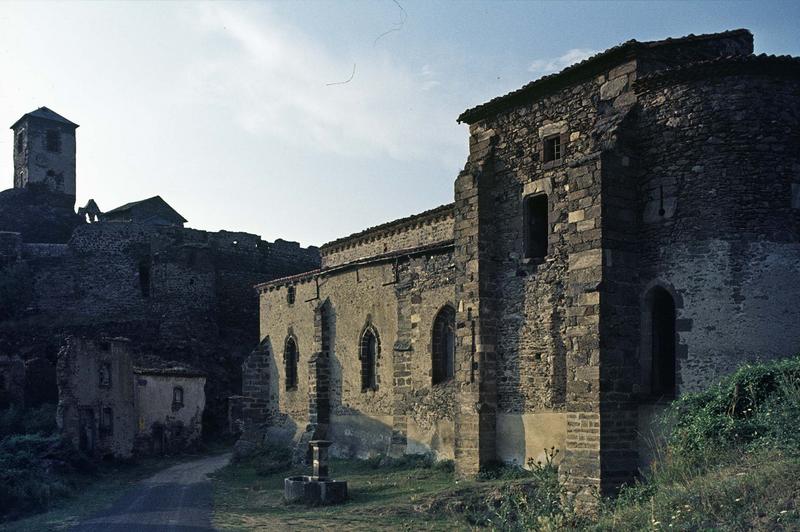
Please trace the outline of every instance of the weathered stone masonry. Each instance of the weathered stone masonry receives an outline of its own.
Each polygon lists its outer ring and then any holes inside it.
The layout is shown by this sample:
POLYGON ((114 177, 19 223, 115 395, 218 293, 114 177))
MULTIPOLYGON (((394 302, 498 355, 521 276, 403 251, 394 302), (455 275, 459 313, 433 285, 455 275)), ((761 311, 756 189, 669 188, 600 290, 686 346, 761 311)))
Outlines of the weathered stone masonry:
POLYGON ((298 390, 283 391, 282 343, 289 332, 299 338, 302 358, 312 359, 322 347, 314 341, 315 308, 330 305, 335 339, 329 357, 330 436, 338 453, 349 454, 432 452, 455 458, 458 474, 471 475, 494 460, 523 462, 553 445, 562 450, 561 471, 578 502, 592 504, 594 493, 610 493, 645 465, 649 454, 641 435, 649 433, 651 416, 677 394, 700 389, 745 361, 787 356, 800 351, 800 310, 795 303, 800 293, 800 59, 752 55, 752 35, 744 29, 647 43, 630 41, 462 114, 459 120, 470 125, 470 156, 456 183, 448 226, 427 222, 430 212, 395 222, 322 246, 323 269, 261 285, 261 333, 270 357, 267 405, 258 420, 274 428, 293 424, 296 440, 306 430, 310 373, 301 376, 298 390), (445 386, 431 384, 430 321, 436 310, 450 301, 456 310, 454 376, 445 386), (380 332, 379 387, 375 392, 358 390, 359 334, 370 323, 380 332), (286 303, 289 287, 297 292, 294 304, 286 303))

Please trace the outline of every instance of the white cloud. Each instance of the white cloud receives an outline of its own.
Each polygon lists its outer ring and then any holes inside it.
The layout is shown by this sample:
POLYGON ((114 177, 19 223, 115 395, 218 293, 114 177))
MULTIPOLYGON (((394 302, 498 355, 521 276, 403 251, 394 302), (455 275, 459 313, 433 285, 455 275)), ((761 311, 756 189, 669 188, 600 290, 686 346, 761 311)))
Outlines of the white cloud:
POLYGON ((204 6, 199 12, 198 27, 207 39, 221 39, 224 45, 208 47, 214 51, 189 65, 185 74, 185 83, 193 85, 200 105, 222 105, 234 116, 241 127, 252 134, 270 136, 292 145, 306 147, 309 151, 356 157, 388 156, 399 160, 442 159, 443 152, 461 154, 463 139, 452 135, 453 112, 444 109, 440 98, 433 94, 439 85, 432 67, 426 65, 415 72, 399 64, 381 50, 363 51, 356 55, 332 53, 320 43, 280 20, 267 10, 259 10, 256 17, 220 4, 204 6), (419 124, 430 125, 420 130, 419 124))
POLYGON ((529 71, 543 75, 559 71, 573 64, 581 61, 599 52, 597 50, 581 48, 576 48, 569 50, 559 57, 535 60, 529 66, 529 71))

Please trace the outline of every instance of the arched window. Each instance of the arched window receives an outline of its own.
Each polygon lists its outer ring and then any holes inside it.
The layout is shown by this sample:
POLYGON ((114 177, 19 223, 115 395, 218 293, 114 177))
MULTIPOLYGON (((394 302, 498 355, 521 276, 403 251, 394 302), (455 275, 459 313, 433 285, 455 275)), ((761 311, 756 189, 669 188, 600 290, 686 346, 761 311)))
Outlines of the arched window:
POLYGON ((364 330, 361 338, 360 345, 361 374, 362 388, 362 392, 369 390, 377 390, 378 386, 377 375, 377 361, 380 347, 377 332, 371 325, 364 330))
POLYGON ((453 378, 454 374, 455 334, 455 311, 452 306, 447 305, 440 310, 434 321, 432 336, 432 384, 438 384, 444 382, 453 378))
POLYGON ((650 328, 650 392, 653 397, 674 397, 676 392, 676 332, 675 323, 676 317, 674 300, 668 291, 660 287, 655 287, 648 300, 651 319, 650 328))
POLYGON ((297 370, 298 358, 298 351, 295 339, 290 335, 286 340, 284 352, 285 374, 285 389, 288 391, 297 389, 298 383, 298 374, 297 370))

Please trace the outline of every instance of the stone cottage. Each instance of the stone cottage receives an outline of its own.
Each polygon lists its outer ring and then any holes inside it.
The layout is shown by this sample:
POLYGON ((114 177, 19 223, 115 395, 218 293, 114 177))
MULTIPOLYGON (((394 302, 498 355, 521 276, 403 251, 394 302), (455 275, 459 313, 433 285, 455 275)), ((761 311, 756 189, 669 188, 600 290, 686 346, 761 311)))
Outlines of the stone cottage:
POLYGON ((701 389, 744 362, 800 353, 800 61, 796 58, 753 55, 753 36, 747 29, 651 42, 630 41, 464 112, 458 120, 470 126, 470 155, 455 183, 454 203, 329 243, 321 248, 322 266, 317 270, 260 284, 261 344, 245 363, 242 413, 252 427, 286 432, 302 445, 308 438, 330 437, 335 453, 361 456, 381 451, 393 454, 430 452, 455 459, 457 474, 467 477, 494 460, 523 462, 553 445, 562 451, 561 469, 574 496, 588 502, 596 492, 607 493, 634 476, 648 457, 644 440, 652 414, 677 395, 701 389))
POLYGON ((134 454, 143 455, 179 452, 198 442, 202 431, 202 417, 205 406, 205 373, 181 366, 170 366, 156 359, 159 367, 141 367, 136 364, 129 339, 121 338, 94 340, 69 337, 59 354, 58 363, 59 403, 57 413, 58 426, 64 435, 79 449, 92 456, 126 458, 134 454))

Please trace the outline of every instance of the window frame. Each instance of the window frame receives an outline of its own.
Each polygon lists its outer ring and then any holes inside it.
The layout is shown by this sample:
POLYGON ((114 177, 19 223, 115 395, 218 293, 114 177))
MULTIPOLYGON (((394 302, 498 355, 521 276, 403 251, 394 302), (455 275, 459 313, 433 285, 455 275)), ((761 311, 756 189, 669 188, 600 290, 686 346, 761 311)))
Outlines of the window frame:
POLYGON ((569 133, 558 133, 543 137, 540 144, 540 159, 544 170, 550 169, 564 164, 569 143, 569 133), (558 154, 554 153, 554 158, 548 158, 548 143, 556 141, 558 144, 558 154))

